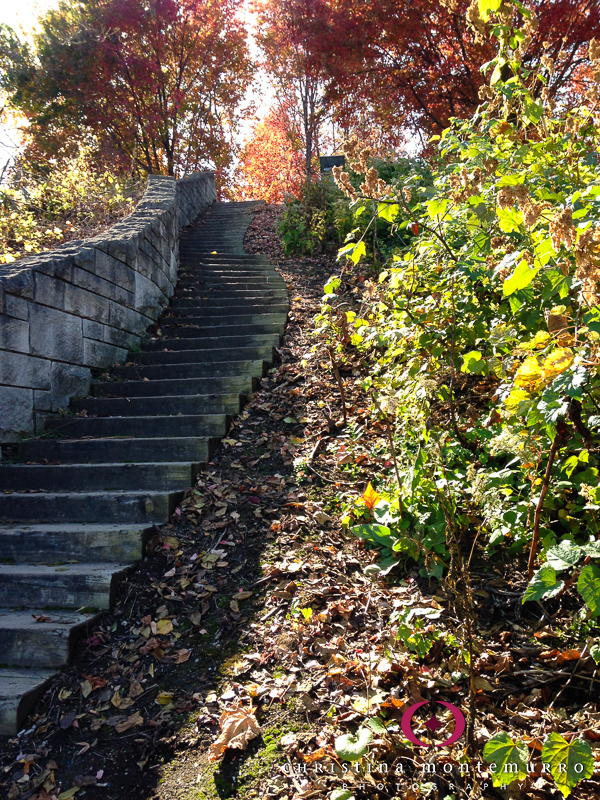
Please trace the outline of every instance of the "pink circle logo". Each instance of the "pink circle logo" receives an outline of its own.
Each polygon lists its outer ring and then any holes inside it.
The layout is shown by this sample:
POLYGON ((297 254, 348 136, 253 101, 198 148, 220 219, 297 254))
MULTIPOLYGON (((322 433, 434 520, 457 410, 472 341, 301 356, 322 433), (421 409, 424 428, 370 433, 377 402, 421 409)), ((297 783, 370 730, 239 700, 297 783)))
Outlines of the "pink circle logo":
MULTIPOLYGON (((448 746, 456 742, 462 735, 466 727, 466 723, 464 715, 457 707, 450 703, 442 701, 436 701, 450 710, 455 721, 454 731, 450 737, 441 743, 435 744, 423 742, 415 736, 412 727, 412 720, 415 712, 421 707, 432 701, 425 700, 411 705, 404 713, 401 719, 401 727, 406 738, 414 744, 421 747, 437 747, 448 746)), ((424 724, 432 733, 442 725, 434 715, 424 724)))

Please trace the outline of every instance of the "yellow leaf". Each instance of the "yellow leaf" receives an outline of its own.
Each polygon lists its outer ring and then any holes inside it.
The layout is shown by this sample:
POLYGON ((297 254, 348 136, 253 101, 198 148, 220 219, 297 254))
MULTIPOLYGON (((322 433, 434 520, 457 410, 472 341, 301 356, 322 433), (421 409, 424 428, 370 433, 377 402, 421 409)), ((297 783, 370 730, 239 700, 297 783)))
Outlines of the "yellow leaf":
POLYGON ((543 377, 542 368, 537 356, 533 355, 527 358, 519 368, 515 376, 514 384, 516 388, 524 389, 530 392, 534 392, 543 385, 543 377))
POLYGON ((166 619, 162 619, 157 623, 156 628, 158 634, 165 635, 171 633, 173 630, 173 624, 171 620, 166 619))
POLYGON ((82 694, 84 698, 87 698, 93 690, 93 688, 90 682, 86 679, 80 684, 82 694))
POLYGON ((380 495, 374 490, 370 482, 369 483, 364 493, 361 498, 362 502, 366 505, 368 509, 372 511, 380 500, 382 499, 380 495))
POLYGON ((173 698, 173 694, 166 692, 160 692, 155 699, 155 703, 162 705, 167 705, 172 702, 173 698))
POLYGON ((504 401, 505 406, 510 410, 516 410, 521 403, 530 399, 530 397, 528 393, 522 389, 513 389, 508 397, 504 401))
POLYGON ((548 355, 543 364, 543 374, 546 382, 551 382, 556 377, 568 369, 572 364, 574 360, 574 356, 573 351, 569 348, 559 348, 548 355))
POLYGON ((111 699, 111 704, 117 708, 120 708, 122 703, 121 696, 118 690, 116 691, 115 691, 111 699))
POLYGON ((538 331, 535 336, 533 342, 534 347, 544 347, 548 343, 551 338, 550 334, 545 331, 538 331))
POLYGON ((59 695, 59 700, 63 701, 67 699, 72 695, 72 691, 68 690, 64 688, 60 690, 59 695))

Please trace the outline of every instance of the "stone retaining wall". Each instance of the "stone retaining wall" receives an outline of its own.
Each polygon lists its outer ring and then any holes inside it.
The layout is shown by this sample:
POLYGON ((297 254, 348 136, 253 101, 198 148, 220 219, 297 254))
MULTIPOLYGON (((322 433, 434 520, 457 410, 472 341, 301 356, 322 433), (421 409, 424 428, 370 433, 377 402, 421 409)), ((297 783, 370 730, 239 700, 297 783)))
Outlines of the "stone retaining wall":
POLYGON ((70 397, 88 394, 92 369, 101 369, 122 361, 129 349, 138 347, 143 334, 156 319, 173 293, 178 271, 179 231, 217 199, 213 172, 198 173, 181 180, 160 176, 150 176, 145 194, 132 214, 95 238, 68 243, 53 250, 0 267, 0 443, 10 443, 40 431, 46 414, 66 406, 70 397))

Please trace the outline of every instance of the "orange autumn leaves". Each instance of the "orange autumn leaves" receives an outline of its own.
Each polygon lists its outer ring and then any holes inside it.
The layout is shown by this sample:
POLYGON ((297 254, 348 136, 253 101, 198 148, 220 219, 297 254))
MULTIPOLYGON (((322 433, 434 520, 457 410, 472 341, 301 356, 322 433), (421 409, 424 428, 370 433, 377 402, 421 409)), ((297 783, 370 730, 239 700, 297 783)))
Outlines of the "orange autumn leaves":
POLYGON ((370 481, 364 493, 361 497, 357 502, 363 503, 367 507, 369 511, 373 511, 377 504, 382 498, 373 488, 370 481))

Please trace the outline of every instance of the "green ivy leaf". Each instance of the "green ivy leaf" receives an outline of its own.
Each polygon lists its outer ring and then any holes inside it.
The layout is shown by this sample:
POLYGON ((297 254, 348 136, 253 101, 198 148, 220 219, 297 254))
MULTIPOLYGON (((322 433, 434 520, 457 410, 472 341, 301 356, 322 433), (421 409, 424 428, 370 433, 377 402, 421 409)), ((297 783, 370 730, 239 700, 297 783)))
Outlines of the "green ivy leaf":
POLYGON ((390 223, 393 223, 399 213, 400 209, 399 205, 397 204, 390 205, 385 203, 380 203, 378 206, 378 217, 381 218, 390 223))
POLYGON ((476 351, 470 351, 462 356, 463 360, 463 364, 461 367, 461 372, 466 373, 481 373, 485 368, 485 362, 482 363, 482 356, 480 352, 476 351))
POLYGON ((385 726, 383 722, 380 717, 372 717, 367 720, 367 724, 376 735, 380 736, 384 736, 387 731, 385 726))
POLYGON ((543 744, 541 757, 542 763, 549 764, 551 773, 556 782, 558 788, 564 797, 568 797, 573 789, 580 781, 592 777, 594 770, 594 757, 590 745, 582 739, 575 739, 569 743, 560 734, 553 732, 548 735, 543 744))
POLYGON ((526 745, 513 742, 506 732, 502 731, 491 738, 484 747, 483 756, 488 763, 496 765, 496 770, 492 775, 493 786, 507 785, 516 780, 523 781, 527 776, 527 763, 530 756, 526 745))
POLYGON ((528 286, 534 280, 540 269, 535 267, 531 268, 526 260, 522 260, 509 278, 504 281, 503 288, 503 292, 504 296, 508 296, 528 286))
POLYGON ((556 581, 556 572, 554 568, 548 564, 545 564, 535 573, 524 594, 522 601, 524 603, 529 600, 537 600, 546 597, 550 598, 556 595, 564 586, 564 581, 556 581))
POLYGON ((600 568, 592 565, 588 565, 583 567, 577 582, 577 587, 586 604, 591 611, 593 616, 596 617, 600 614, 600 568))
POLYGON ((367 754, 369 743, 373 741, 373 732, 366 728, 362 728, 357 731, 357 735, 350 734, 346 734, 336 738, 335 743, 335 751, 342 760, 353 762, 358 760, 367 754))
POLYGON ((558 572, 573 566, 578 563, 583 554, 582 548, 569 540, 563 540, 557 545, 548 549, 546 556, 546 561, 554 570, 558 572))
POLYGON ((347 789, 336 789, 329 796, 330 800, 355 800, 354 795, 352 795, 351 791, 347 789))

